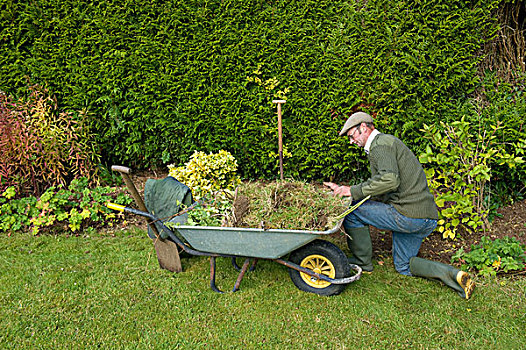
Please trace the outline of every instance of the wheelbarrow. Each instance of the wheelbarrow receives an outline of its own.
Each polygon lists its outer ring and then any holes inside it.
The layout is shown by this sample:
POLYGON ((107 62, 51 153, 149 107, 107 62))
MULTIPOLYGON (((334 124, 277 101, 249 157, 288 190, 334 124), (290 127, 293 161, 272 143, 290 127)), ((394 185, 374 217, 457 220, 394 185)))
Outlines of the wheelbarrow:
POLYGON ((292 281, 299 290, 325 296, 335 295, 341 293, 349 283, 356 281, 361 277, 362 269, 357 265, 349 264, 346 256, 340 248, 328 241, 320 238, 338 232, 343 219, 338 222, 332 229, 324 231, 291 230, 281 229, 249 228, 173 225, 166 224, 156 216, 145 210, 140 210, 112 203, 107 203, 108 208, 145 217, 151 227, 156 227, 151 223, 156 223, 168 235, 167 239, 176 244, 182 251, 195 256, 208 256, 210 260, 210 286, 213 291, 223 293, 216 285, 216 257, 231 258, 233 267, 240 271, 231 292, 238 291, 242 280, 248 270, 253 271, 258 260, 271 260, 287 267, 292 281), (238 258, 244 259, 244 263, 241 267, 236 263, 238 258))

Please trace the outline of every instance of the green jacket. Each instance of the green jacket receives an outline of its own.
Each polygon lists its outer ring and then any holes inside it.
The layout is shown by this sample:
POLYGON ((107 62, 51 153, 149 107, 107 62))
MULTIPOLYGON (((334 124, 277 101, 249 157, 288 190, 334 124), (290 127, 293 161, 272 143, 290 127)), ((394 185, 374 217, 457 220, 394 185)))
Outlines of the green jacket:
POLYGON ((369 195, 375 200, 392 205, 400 213, 408 217, 417 218, 438 219, 438 213, 434 198, 429 189, 424 171, 420 163, 412 151, 399 139, 391 135, 379 133, 371 143, 368 157, 370 165, 371 178, 357 185, 351 186, 351 193, 353 200, 359 200, 369 195))

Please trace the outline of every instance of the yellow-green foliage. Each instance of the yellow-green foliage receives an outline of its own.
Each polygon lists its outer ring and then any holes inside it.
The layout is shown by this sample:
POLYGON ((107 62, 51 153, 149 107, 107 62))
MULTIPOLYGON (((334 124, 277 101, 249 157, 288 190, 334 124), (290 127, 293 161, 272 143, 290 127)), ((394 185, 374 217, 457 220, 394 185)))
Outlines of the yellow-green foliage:
POLYGON ((217 153, 206 154, 205 152, 195 151, 185 165, 177 168, 173 165, 169 165, 169 175, 188 186, 192 191, 194 198, 198 199, 216 191, 225 189, 230 190, 235 188, 241 181, 236 173, 238 165, 236 159, 227 151, 221 150, 217 153))
MULTIPOLYGON (((434 147, 426 146, 426 152, 421 154, 419 158, 421 163, 431 165, 426 170, 429 185, 435 196, 436 203, 440 211, 440 219, 438 223, 438 231, 446 238, 454 239, 457 233, 457 229, 462 226, 469 230, 478 230, 488 228, 489 203, 487 199, 492 167, 504 164, 512 168, 525 162, 522 158, 507 152, 504 146, 497 138, 495 132, 500 128, 500 123, 484 125, 478 125, 468 122, 463 116, 460 121, 456 121, 449 124, 442 123, 429 126, 424 124, 425 137, 430 139, 434 147)), ((524 142, 517 144, 515 153, 521 154, 524 142)))

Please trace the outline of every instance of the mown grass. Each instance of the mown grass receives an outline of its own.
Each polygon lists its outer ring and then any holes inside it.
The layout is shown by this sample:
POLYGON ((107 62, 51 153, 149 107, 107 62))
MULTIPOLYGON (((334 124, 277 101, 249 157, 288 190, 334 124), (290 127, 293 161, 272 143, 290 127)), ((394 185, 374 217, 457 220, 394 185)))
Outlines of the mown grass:
MULTIPOLYGON (((526 342, 526 311, 525 306, 526 278, 478 279, 478 286, 472 299, 468 301, 462 299, 449 289, 434 282, 397 275, 389 261, 350 286, 339 296, 323 297, 299 291, 292 283, 285 267, 270 261, 259 261, 256 271, 247 274, 239 292, 220 295, 209 290, 209 259, 196 257, 183 259, 184 273, 174 274, 160 269, 152 245, 143 232, 137 230, 120 233, 117 237, 77 237, 49 236, 35 237, 19 234, 0 238, 0 262, 2 266, 0 281, 0 348, 27 349, 101 348, 116 349, 206 349, 210 348, 263 349, 382 349, 389 348, 436 349, 521 349, 526 342)), ((237 275, 227 259, 218 259, 218 286, 226 290, 231 289, 237 275)))
POLYGON ((248 209, 241 221, 249 227, 258 227, 262 221, 267 228, 314 230, 325 230, 332 229, 338 222, 337 216, 343 213, 349 206, 349 200, 344 197, 333 196, 332 191, 322 186, 297 180, 287 179, 287 181, 275 181, 264 183, 260 181, 244 182, 238 187, 238 194, 247 197, 248 209))

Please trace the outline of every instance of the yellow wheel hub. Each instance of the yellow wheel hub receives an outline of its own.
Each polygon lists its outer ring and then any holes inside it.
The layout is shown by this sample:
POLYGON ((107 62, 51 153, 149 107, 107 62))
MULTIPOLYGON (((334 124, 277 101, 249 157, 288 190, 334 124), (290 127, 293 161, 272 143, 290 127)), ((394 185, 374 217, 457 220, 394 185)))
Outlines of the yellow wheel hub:
MULTIPOLYGON (((330 278, 335 278, 335 269, 333 265, 330 260, 323 256, 319 255, 310 255, 301 260, 300 266, 311 270, 319 274, 324 275, 330 278)), ((304 282, 310 286, 316 288, 325 288, 332 284, 331 283, 317 278, 304 273, 300 271, 300 275, 304 282)))

